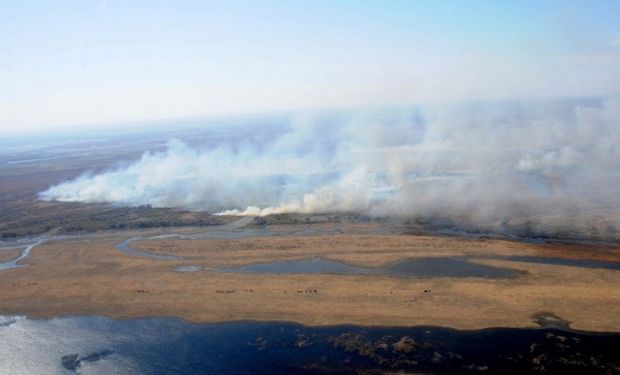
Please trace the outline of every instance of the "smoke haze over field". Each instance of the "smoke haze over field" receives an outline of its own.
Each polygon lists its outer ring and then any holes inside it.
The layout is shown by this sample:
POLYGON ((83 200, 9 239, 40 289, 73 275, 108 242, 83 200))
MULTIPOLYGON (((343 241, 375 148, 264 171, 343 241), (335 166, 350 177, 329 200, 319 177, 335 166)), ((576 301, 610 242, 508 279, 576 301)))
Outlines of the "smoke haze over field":
POLYGON ((108 202, 127 206, 148 205, 244 215, 264 215, 278 213, 356 212, 376 216, 391 216, 446 223, 465 229, 505 231, 526 228, 543 232, 569 230, 613 236, 620 217, 620 98, 578 102, 558 102, 490 103, 458 106, 357 112, 338 116, 295 116, 286 131, 268 139, 255 138, 228 142, 206 149, 195 148, 173 139, 165 152, 146 153, 136 162, 94 175, 88 174, 52 187, 40 194, 40 199, 79 202, 108 202))

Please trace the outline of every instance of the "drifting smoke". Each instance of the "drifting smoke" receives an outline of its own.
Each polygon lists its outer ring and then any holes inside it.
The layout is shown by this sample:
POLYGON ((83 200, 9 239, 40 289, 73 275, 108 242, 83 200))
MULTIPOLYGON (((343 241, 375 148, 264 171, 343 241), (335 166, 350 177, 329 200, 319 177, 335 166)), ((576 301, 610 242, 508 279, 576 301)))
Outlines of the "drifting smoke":
POLYGON ((352 114, 347 119, 330 122, 320 118, 295 119, 284 133, 267 141, 228 143, 209 149, 194 149, 177 140, 170 141, 166 152, 145 153, 140 160, 130 165, 96 175, 87 175, 54 186, 40 194, 41 199, 77 202, 110 202, 128 206, 146 205, 181 208, 242 215, 266 215, 276 213, 358 212, 370 215, 412 218, 421 222, 437 220, 467 229, 501 230, 533 226, 540 230, 598 231, 613 235, 620 216, 620 99, 610 99, 578 105, 562 103, 481 104, 439 109, 390 111, 352 114))

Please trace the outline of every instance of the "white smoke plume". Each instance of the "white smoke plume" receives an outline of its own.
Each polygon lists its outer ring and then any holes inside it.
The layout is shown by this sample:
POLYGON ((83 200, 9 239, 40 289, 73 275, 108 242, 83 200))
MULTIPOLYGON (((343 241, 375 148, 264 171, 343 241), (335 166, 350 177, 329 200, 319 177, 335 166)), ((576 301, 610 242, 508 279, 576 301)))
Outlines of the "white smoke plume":
POLYGON ((572 105, 545 102, 478 104, 440 109, 436 108, 353 113, 333 121, 320 117, 295 118, 286 132, 259 143, 249 142, 224 143, 214 148, 193 148, 173 139, 165 152, 146 153, 135 163, 95 175, 87 175, 54 186, 39 194, 41 199, 76 202, 109 202, 127 206, 148 205, 243 215, 263 215, 282 213, 354 212, 377 216, 393 216, 416 219, 421 222, 437 220, 464 228, 499 230, 526 225, 551 230, 600 231, 613 234, 620 217, 620 100, 613 98, 572 105))

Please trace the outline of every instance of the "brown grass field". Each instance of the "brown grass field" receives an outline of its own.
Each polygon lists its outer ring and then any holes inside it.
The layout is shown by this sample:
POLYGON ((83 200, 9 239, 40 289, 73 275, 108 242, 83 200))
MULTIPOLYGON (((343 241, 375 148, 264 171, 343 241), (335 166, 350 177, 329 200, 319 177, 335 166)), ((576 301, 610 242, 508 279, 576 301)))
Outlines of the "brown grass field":
POLYGON ((20 249, 12 249, 8 250, 0 250, 0 262, 4 262, 9 261, 18 257, 20 253, 20 249))
MULTIPOLYGON (((501 240, 394 234, 390 235, 372 234, 376 225, 339 225, 337 233, 295 237, 291 234, 312 226, 274 226, 271 231, 278 236, 228 240, 212 239, 195 240, 169 239, 135 241, 131 247, 147 251, 187 256, 181 260, 157 260, 128 255, 116 249, 116 244, 136 234, 151 235, 158 231, 109 233, 48 242, 36 247, 25 263, 28 267, 0 272, 0 314, 23 314, 40 317, 74 314, 104 315, 122 319, 145 316, 173 316, 196 322, 215 322, 237 320, 293 321, 311 325, 327 325, 347 323, 367 325, 433 325, 469 329, 488 327, 528 327, 536 325, 532 317, 539 312, 550 312, 570 322, 572 328, 593 331, 620 331, 620 288, 620 271, 525 263, 499 260, 476 260, 482 263, 527 271, 526 275, 511 279, 465 278, 440 277, 419 279, 356 275, 298 274, 279 275, 224 273, 205 270, 185 273, 173 272, 174 268, 187 264, 220 267, 276 260, 303 259, 319 256, 356 265, 380 266, 402 259, 425 257, 448 257, 464 255, 531 255, 620 262, 620 249, 615 246, 547 244, 532 244, 501 240)), ((326 231, 332 224, 319 224, 326 231)), ((174 229, 178 232, 189 232, 191 229, 174 229)))

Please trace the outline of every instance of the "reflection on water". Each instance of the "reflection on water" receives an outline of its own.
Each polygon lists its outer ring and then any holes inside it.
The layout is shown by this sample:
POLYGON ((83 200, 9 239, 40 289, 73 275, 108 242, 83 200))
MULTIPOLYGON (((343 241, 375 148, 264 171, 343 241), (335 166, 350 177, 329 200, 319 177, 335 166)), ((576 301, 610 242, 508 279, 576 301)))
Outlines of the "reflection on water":
POLYGON ((194 324, 167 318, 149 318, 119 321, 93 316, 55 318, 47 320, 34 320, 22 317, 0 317, 0 372, 14 375, 33 374, 322 374, 406 372, 475 374, 482 373, 613 373, 618 371, 620 360, 616 350, 620 345, 620 334, 589 334, 551 329, 492 329, 477 331, 461 331, 437 327, 383 328, 349 326, 307 327, 298 324, 242 322, 215 324, 194 324))
POLYGON ((199 271, 203 269, 201 266, 193 265, 184 265, 186 266, 181 266, 174 269, 175 272, 195 272, 199 271))
POLYGON ((252 264, 236 268, 220 269, 218 271, 225 272, 271 274, 337 274, 362 275, 376 275, 398 277, 473 277, 496 278, 511 278, 519 276, 523 272, 513 269, 496 267, 473 263, 461 258, 424 258, 401 261, 387 266, 374 268, 354 266, 336 261, 319 258, 252 264))

